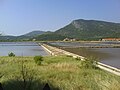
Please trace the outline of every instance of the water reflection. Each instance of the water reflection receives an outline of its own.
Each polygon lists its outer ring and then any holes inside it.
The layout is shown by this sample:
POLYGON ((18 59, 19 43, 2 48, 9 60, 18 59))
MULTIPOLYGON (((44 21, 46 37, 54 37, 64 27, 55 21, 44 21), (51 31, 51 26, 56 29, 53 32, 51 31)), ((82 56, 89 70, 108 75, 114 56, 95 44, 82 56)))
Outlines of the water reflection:
POLYGON ((32 42, 0 42, 0 56, 7 56, 9 52, 11 52, 15 53, 16 56, 31 56, 40 55, 45 56, 49 54, 40 46, 37 45, 39 44, 32 42))
POLYGON ((120 68, 120 48, 64 48, 64 50, 66 50, 70 52, 75 53, 82 56, 87 57, 93 56, 94 57, 98 58, 100 61, 101 62, 105 64, 107 64, 115 67, 120 68))
POLYGON ((93 56, 94 57, 98 58, 100 61, 101 62, 105 64, 107 64, 113 66, 117 68, 120 68, 120 48, 87 48, 85 47, 94 46, 92 47, 97 46, 107 46, 107 47, 112 45, 116 45, 120 46, 120 42, 93 42, 95 43, 87 42, 51 42, 50 44, 54 45, 59 46, 65 50, 69 51, 73 53, 75 53, 82 56, 87 57, 93 56))

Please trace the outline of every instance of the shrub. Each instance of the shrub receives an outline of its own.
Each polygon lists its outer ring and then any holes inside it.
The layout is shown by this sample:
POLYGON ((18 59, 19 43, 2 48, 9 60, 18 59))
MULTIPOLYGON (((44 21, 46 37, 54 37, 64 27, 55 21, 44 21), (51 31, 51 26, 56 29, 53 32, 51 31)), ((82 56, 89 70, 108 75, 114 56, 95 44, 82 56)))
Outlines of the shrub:
POLYGON ((0 78, 2 78, 3 74, 0 73, 0 78))
POLYGON ((81 62, 82 67, 85 68, 92 68, 96 69, 97 67, 97 59, 93 57, 88 57, 90 58, 87 58, 81 62))
POLYGON ((41 65, 42 60, 43 62, 43 57, 41 56, 35 56, 34 58, 35 62, 37 65, 41 65))
POLYGON ((74 59, 77 59, 75 60, 81 61, 81 58, 78 57, 74 59))
POLYGON ((68 55, 65 56, 69 57, 73 57, 74 56, 68 55))
POLYGON ((7 55, 10 57, 15 57, 15 54, 12 52, 11 52, 7 55))

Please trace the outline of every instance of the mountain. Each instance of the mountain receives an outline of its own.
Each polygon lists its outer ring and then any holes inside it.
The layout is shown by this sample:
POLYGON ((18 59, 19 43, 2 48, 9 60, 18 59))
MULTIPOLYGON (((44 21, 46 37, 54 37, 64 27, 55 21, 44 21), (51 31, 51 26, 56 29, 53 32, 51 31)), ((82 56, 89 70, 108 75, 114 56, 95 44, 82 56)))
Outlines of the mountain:
POLYGON ((22 41, 20 40, 25 41, 30 40, 30 38, 36 37, 40 35, 46 33, 43 31, 33 31, 28 33, 27 33, 23 35, 17 36, 16 39, 18 41, 22 41))
POLYGON ((91 20, 77 19, 79 20, 75 20, 71 22, 71 23, 64 27, 54 32, 49 32, 51 31, 46 32, 42 31, 33 31, 29 33, 19 36, 0 36, 0 40, 2 41, 6 40, 4 41, 26 41, 35 39, 38 40, 44 40, 42 41, 48 40, 46 41, 62 40, 66 38, 73 38, 79 40, 99 40, 103 38, 120 38, 120 23, 107 22, 105 21, 91 20))
POLYGON ((51 41, 62 40, 67 37, 65 36, 61 36, 63 35, 56 34, 53 32, 49 32, 45 33, 36 37, 31 38, 30 40, 36 39, 38 41, 51 41))
POLYGON ((28 36, 32 37, 43 34, 44 33, 46 32, 42 31, 33 31, 31 32, 30 32, 26 34, 22 35, 24 36, 28 36))
POLYGON ((120 23, 116 23, 103 21, 94 20, 90 20, 78 19, 80 20, 75 20, 73 21, 68 25, 54 32, 56 34, 58 34, 64 36, 78 39, 83 40, 98 40, 104 38, 120 38, 120 23))
POLYGON ((0 40, 1 42, 4 41, 12 41, 17 37, 15 36, 0 36, 0 40))
POLYGON ((8 35, 4 36, 0 35, 0 41, 28 41, 29 39, 42 34, 46 32, 43 31, 34 31, 30 32, 26 34, 18 36, 10 36, 8 35))

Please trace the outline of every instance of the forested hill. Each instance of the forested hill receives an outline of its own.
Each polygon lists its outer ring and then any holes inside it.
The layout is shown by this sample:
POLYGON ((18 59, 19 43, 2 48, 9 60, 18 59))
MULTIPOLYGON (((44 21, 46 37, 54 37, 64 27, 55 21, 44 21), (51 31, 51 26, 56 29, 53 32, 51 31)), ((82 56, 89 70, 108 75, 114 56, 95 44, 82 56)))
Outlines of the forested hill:
POLYGON ((42 31, 33 31, 31 32, 30 32, 26 34, 23 35, 26 36, 30 36, 31 37, 43 34, 44 33, 46 32, 42 31))
POLYGON ((107 22, 103 21, 92 20, 88 20, 78 19, 80 20, 75 20, 73 21, 68 25, 56 31, 55 30, 55 34, 58 34, 69 37, 83 40, 98 40, 102 38, 106 38, 111 37, 117 38, 119 37, 120 39, 120 23, 107 22))
POLYGON ((17 36, 12 36, 8 35, 4 36, 2 34, 0 35, 0 39, 1 43, 3 41, 28 41, 30 38, 37 37, 37 36, 45 33, 44 31, 34 31, 27 33, 23 35, 17 36))
POLYGON ((44 40, 50 41, 63 40, 65 38, 73 38, 79 40, 99 40, 103 38, 120 38, 120 23, 116 23, 103 21, 94 20, 90 20, 78 19, 80 20, 75 20, 73 21, 68 25, 60 29, 55 31, 56 32, 49 32, 51 31, 46 32, 42 31, 35 31, 19 36, 0 36, 0 41, 21 41, 25 40, 26 41, 31 40, 35 39, 33 40, 38 40, 42 41, 40 40, 46 41, 44 40))

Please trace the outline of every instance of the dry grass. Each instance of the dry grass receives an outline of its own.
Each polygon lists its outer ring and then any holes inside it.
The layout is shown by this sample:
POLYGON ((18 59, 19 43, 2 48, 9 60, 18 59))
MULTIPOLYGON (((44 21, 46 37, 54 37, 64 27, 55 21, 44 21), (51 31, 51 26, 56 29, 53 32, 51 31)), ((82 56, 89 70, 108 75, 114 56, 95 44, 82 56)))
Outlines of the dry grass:
MULTIPOLYGON (((81 61, 76 60, 71 57, 63 56, 48 56, 43 58, 44 60, 42 63, 42 65, 36 65, 33 59, 33 57, 1 57, 0 60, 0 73, 5 75, 1 78, 0 77, 0 82, 1 82, 6 85, 7 88, 8 86, 6 84, 9 80, 14 79, 15 81, 16 77, 14 76, 18 76, 20 71, 20 65, 23 60, 25 65, 29 71, 28 73, 35 73, 30 75, 32 75, 39 81, 42 83, 49 82, 50 85, 53 89, 58 90, 58 89, 61 90, 120 90, 120 77, 114 75, 105 71, 98 69, 94 69, 90 68, 90 69, 81 68, 81 61), (57 89, 54 88, 58 87, 57 88, 57 89)), ((33 87, 37 87, 35 84, 33 87)), ((14 89, 8 89, 11 90, 16 90, 14 89)), ((38 90, 37 88, 36 90, 38 90)))

